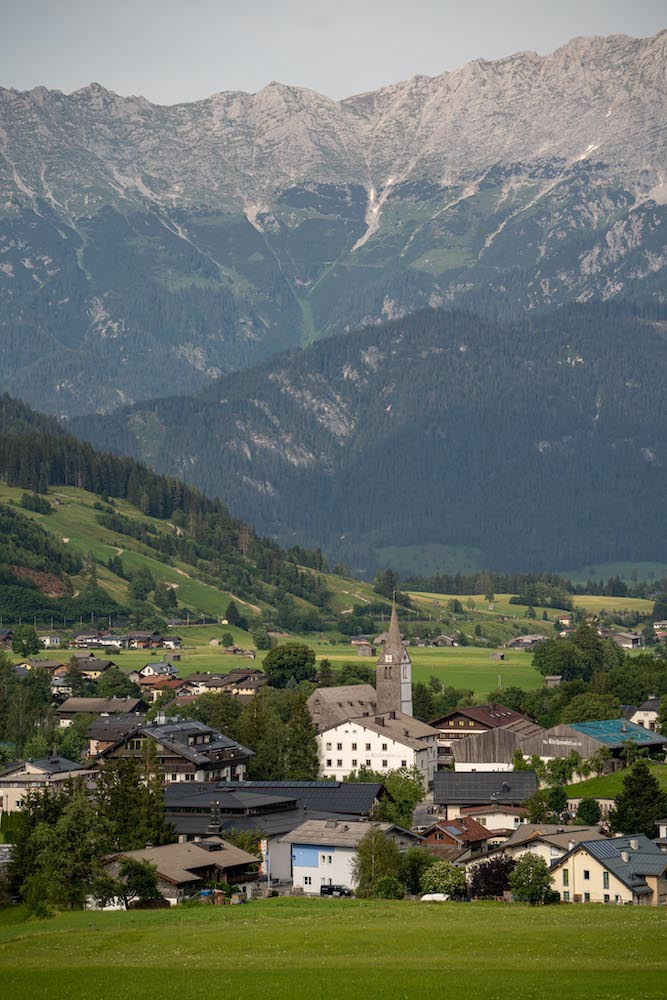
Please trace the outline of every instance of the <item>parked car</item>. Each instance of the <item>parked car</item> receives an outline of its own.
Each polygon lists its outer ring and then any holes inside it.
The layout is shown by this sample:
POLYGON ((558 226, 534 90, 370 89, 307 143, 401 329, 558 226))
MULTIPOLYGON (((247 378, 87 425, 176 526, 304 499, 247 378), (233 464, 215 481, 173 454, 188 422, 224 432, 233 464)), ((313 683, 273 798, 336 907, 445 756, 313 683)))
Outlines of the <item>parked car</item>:
POLYGON ((351 897, 354 895, 353 891, 347 887, 342 885, 322 885, 320 888, 320 896, 351 897))

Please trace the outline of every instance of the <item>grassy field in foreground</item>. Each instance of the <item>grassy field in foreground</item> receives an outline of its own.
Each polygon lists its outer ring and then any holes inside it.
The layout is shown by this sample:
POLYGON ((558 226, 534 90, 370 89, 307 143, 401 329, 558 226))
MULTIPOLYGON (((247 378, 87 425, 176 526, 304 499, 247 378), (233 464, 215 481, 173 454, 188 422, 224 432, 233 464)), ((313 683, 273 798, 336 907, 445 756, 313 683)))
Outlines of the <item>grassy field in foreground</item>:
POLYGON ((462 991, 481 1000, 536 1000, 548 997, 587 1000, 664 1000, 667 977, 667 910, 654 908, 565 905, 535 909, 523 905, 276 899, 240 907, 181 909, 132 913, 70 913, 42 922, 14 923, 12 914, 0 914, 0 971, 5 997, 92 1000, 105 996, 118 1000, 157 995, 164 1000, 215 997, 272 1000, 307 997, 311 1000, 395 1000, 462 991))
MULTIPOLYGON (((569 798, 587 797, 600 798, 615 798, 622 788, 626 770, 621 770, 612 774, 600 777, 593 777, 581 782, 566 786, 569 798)), ((653 774, 657 779, 662 789, 667 793, 667 765, 659 763, 653 763, 649 765, 653 774)))

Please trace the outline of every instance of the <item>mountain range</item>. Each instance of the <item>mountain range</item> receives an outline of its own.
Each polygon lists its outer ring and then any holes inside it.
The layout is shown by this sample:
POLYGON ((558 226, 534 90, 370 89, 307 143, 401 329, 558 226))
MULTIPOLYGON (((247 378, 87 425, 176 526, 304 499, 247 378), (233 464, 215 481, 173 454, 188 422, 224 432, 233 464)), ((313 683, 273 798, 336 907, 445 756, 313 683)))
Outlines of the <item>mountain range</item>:
POLYGON ((140 97, 120 97, 95 83, 69 95, 39 87, 28 92, 0 91, 0 387, 60 417, 99 412, 159 396, 197 392, 220 377, 322 337, 397 318, 424 306, 466 309, 513 322, 548 305, 620 298, 646 304, 664 299, 667 207, 667 31, 650 38, 577 38, 547 57, 526 51, 494 62, 479 60, 436 77, 422 76, 337 102, 307 89, 273 83, 257 93, 226 92, 192 104, 157 106, 140 97))
POLYGON ((330 556, 358 572, 388 565, 401 569, 430 567, 514 571, 566 570, 611 561, 667 560, 663 527, 667 477, 667 396, 663 377, 667 367, 667 307, 644 307, 615 302, 565 305, 503 323, 456 310, 421 310, 406 317, 323 340, 305 349, 280 355, 244 372, 229 374, 194 395, 165 398, 100 415, 71 419, 70 429, 98 447, 125 453, 223 498, 234 513, 286 545, 322 546, 330 556))

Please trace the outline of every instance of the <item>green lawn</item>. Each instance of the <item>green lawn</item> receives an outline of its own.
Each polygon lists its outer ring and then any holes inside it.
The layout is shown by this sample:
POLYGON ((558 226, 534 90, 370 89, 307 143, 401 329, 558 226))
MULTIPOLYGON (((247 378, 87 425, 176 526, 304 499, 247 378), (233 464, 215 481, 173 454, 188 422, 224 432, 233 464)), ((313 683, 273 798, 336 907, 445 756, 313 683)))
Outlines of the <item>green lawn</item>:
POLYGON ((134 913, 70 913, 42 922, 16 923, 14 914, 0 914, 0 969, 4 997, 19 998, 135 1000, 147 996, 171 1000, 242 997, 246 1000, 330 1000, 394 1000, 464 993, 479 1000, 542 1000, 547 997, 575 1000, 664 1000, 667 977, 667 910, 654 908, 565 905, 535 909, 523 905, 276 899, 239 907, 182 909, 134 913))
MULTIPOLYGON (((566 786, 569 798, 587 797, 600 798, 614 798, 622 788, 626 770, 622 770, 602 777, 593 777, 581 782, 566 786)), ((650 768, 663 790, 667 793, 667 765, 658 763, 651 763, 650 768)))

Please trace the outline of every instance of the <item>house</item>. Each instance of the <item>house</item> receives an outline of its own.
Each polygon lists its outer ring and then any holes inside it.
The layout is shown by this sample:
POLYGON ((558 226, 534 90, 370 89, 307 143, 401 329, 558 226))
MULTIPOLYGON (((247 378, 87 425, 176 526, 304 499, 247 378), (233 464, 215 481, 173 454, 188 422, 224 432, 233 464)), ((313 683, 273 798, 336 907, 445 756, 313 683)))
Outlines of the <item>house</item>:
POLYGON ((382 773, 402 767, 417 767, 421 773, 425 789, 430 787, 437 764, 437 746, 438 730, 402 712, 391 711, 383 715, 365 716, 349 719, 319 733, 317 739, 322 777, 340 780, 363 767, 382 773))
POLYGON ((273 881, 290 882, 292 875, 289 845, 281 841, 285 836, 303 823, 306 818, 325 820, 336 818, 349 821, 368 820, 381 801, 392 798, 382 784, 368 782, 266 781, 174 783, 165 786, 165 815, 176 828, 180 841, 216 834, 224 837, 226 832, 233 829, 255 831, 261 834, 260 845, 263 857, 260 870, 273 881))
POLYGON ((160 677, 150 677, 141 680, 138 685, 143 697, 147 700, 153 703, 165 692, 172 692, 175 697, 181 695, 192 695, 194 689, 187 679, 160 677))
POLYGON ((2 627, 4 628, 0 628, 0 648, 6 648, 10 647, 13 639, 13 629, 2 627))
POLYGON ((622 648, 627 649, 633 649, 640 648, 645 644, 642 636, 638 634, 625 632, 614 633, 609 638, 622 648))
POLYGON ((148 743, 154 746, 160 771, 165 782, 230 780, 236 781, 245 779, 246 763, 255 753, 211 727, 195 720, 164 719, 163 721, 145 725, 139 724, 97 755, 96 760, 132 757, 140 761, 148 743))
POLYGON ((434 645, 440 647, 456 647, 460 644, 457 638, 447 634, 442 633, 434 638, 434 645))
POLYGON ((47 634, 39 637, 42 645, 45 649, 54 648, 52 649, 57 649, 61 647, 61 643, 62 641, 60 636, 56 634, 47 634))
POLYGON ((96 772, 84 768, 84 766, 63 757, 55 755, 47 758, 14 762, 0 773, 0 813, 18 811, 22 808, 24 796, 27 792, 47 788, 55 787, 73 778, 80 778, 89 783, 94 783, 96 772))
POLYGON ((452 749, 454 742, 466 736, 481 734, 496 728, 505 727, 509 724, 520 720, 532 722, 528 717, 499 703, 489 703, 489 704, 454 710, 431 721, 431 725, 439 730, 438 747, 444 752, 452 749))
POLYGON ((526 651, 532 651, 537 644, 546 641, 546 636, 541 634, 532 634, 528 635, 521 635, 507 641, 504 644, 506 648, 515 649, 526 651))
POLYGON ((56 675, 57 673, 66 671, 68 665, 61 660, 50 660, 33 659, 22 661, 17 665, 26 670, 40 669, 48 671, 52 675, 56 675))
POLYGON ((116 743, 124 736, 137 727, 143 717, 143 713, 127 712, 127 713, 99 716, 92 721, 85 734, 89 741, 86 757, 93 758, 103 750, 116 743))
POLYGON ((503 771, 513 771, 513 756, 518 749, 522 752, 522 747, 525 740, 542 732, 541 726, 526 718, 520 718, 501 726, 486 731, 477 735, 465 736, 452 742, 455 772, 503 771))
POLYGON ((490 831, 512 831, 528 821, 528 809, 520 806, 515 807, 497 805, 461 807, 461 818, 471 817, 490 831))
POLYGON ((140 631, 128 634, 128 644, 130 649, 136 649, 159 648, 163 646, 163 638, 159 633, 155 632, 140 631))
POLYGON ((110 631, 104 630, 91 632, 82 632, 76 635, 73 641, 76 648, 90 650, 107 648, 115 651, 128 647, 128 641, 127 636, 118 635, 110 631))
POLYGON ((382 832, 384 836, 395 842, 401 851, 419 844, 421 840, 420 836, 391 823, 347 822, 335 819, 329 820, 312 820, 308 819, 282 839, 290 848, 293 885, 307 895, 319 895, 321 886, 335 884, 353 888, 355 884, 352 868, 357 849, 361 840, 374 826, 382 832))
POLYGON ((599 832, 596 826, 567 826, 563 825, 526 823, 515 829, 509 838, 496 849, 489 851, 489 855, 505 854, 515 860, 526 852, 542 857, 549 866, 561 858, 577 844, 584 841, 601 840, 607 839, 607 835, 599 832))
POLYGON ((347 720, 365 716, 381 716, 393 711, 402 715, 412 716, 412 697, 411 660, 402 640, 399 625, 395 600, 392 605, 390 622, 383 648, 376 665, 376 685, 348 685, 339 687, 319 688, 307 699, 316 732, 321 732, 347 720))
POLYGON ((138 671, 129 676, 138 683, 141 678, 155 678, 160 677, 169 678, 173 678, 177 676, 178 672, 177 668, 170 662, 162 661, 158 661, 153 663, 148 663, 138 671))
POLYGON ((658 838, 654 841, 661 849, 663 852, 667 852, 667 818, 656 821, 658 829, 658 838))
POLYGON ((72 666, 86 679, 91 680, 98 680, 106 670, 117 667, 115 661, 104 659, 98 659, 92 655, 77 656, 75 653, 70 663, 59 666, 54 672, 56 676, 65 676, 72 666))
POLYGON ((563 902, 584 902, 647 905, 667 905, 667 856, 660 847, 644 835, 638 834, 619 838, 588 840, 576 843, 560 858, 552 864, 553 888, 560 892, 563 902))
POLYGON ((656 728, 656 724, 659 712, 661 698, 652 695, 629 716, 629 720, 632 724, 640 726, 654 732, 656 728))
MULTIPOLYGON (((110 875, 117 876, 121 859, 126 858, 150 862, 157 869, 158 889, 170 905, 175 905, 211 883, 246 884, 256 882, 257 857, 216 836, 212 836, 195 843, 178 843, 118 853, 104 859, 103 866, 110 875)), ((116 900, 105 909, 120 909, 125 904, 120 900, 116 900)))
POLYGON ((174 650, 178 650, 182 648, 182 638, 177 635, 170 635, 163 638, 162 642, 162 646, 167 649, 174 650))
POLYGON ((124 697, 90 698, 82 697, 70 697, 55 709, 60 729, 69 727, 77 716, 82 714, 105 715, 124 714, 131 713, 139 716, 147 711, 148 705, 141 698, 124 697))
POLYGON ((621 718, 578 723, 557 725, 523 741, 522 748, 525 759, 535 755, 546 761, 558 757, 566 757, 574 750, 584 759, 588 759, 602 747, 608 748, 617 762, 626 742, 631 741, 639 746, 654 749, 660 749, 667 746, 667 738, 621 718))
POLYGON ((545 678, 545 682, 548 689, 552 689, 559 686, 563 679, 563 675, 546 675, 545 678))
POLYGON ((485 772, 481 773, 463 773, 448 771, 437 771, 434 776, 433 793, 433 800, 440 816, 446 819, 455 819, 461 817, 463 808, 474 806, 520 806, 538 790, 539 784, 535 771, 519 771, 504 773, 485 772))
POLYGON ((494 838, 494 833, 479 823, 471 815, 456 820, 444 821, 439 821, 421 832, 424 847, 432 853, 442 856, 444 860, 452 860, 449 855, 451 848, 458 848, 457 861, 467 860, 472 857, 477 857, 486 852, 489 841, 494 838))

